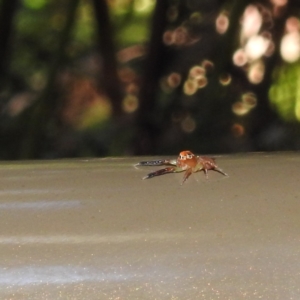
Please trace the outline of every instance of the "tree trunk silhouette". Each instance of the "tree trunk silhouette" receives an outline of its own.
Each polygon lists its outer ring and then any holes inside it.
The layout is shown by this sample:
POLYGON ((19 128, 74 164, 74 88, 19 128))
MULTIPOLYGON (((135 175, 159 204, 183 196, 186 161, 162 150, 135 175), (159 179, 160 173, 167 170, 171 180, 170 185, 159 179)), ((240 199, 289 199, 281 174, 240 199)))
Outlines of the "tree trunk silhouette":
POLYGON ((167 24, 167 17, 168 0, 157 0, 153 16, 151 30, 151 34, 148 53, 144 66, 144 73, 142 77, 142 83, 139 97, 140 105, 137 113, 136 122, 136 135, 133 142, 133 151, 135 155, 154 154, 156 148, 156 139, 159 129, 159 122, 155 113, 159 79, 163 68, 165 55, 166 55, 166 50, 162 39, 164 30, 167 24))
POLYGON ((7 65, 9 61, 10 45, 10 41, 13 29, 13 21, 15 14, 17 8, 18 0, 3 0, 2 3, 0 19, 0 80, 1 82, 4 78, 7 71, 7 65))
POLYGON ((110 99, 112 105, 113 111, 113 116, 117 117, 122 114, 122 101, 123 95, 119 78, 117 72, 116 51, 113 40, 114 38, 114 33, 109 14, 109 9, 106 0, 93 0, 94 10, 96 18, 97 23, 99 48, 102 61, 102 66, 101 87, 105 92, 110 99))

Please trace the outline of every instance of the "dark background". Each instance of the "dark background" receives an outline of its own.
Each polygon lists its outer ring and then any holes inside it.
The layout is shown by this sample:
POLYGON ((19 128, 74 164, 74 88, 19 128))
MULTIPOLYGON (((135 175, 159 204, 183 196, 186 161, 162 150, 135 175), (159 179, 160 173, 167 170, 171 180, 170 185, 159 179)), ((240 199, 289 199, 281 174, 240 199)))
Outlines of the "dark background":
POLYGON ((299 22, 299 1, 183 0, 89 0, 1 0, 0 24, 0 159, 31 159, 94 156, 151 155, 177 155, 179 151, 188 149, 198 154, 262 151, 296 150, 300 149, 300 109, 299 22))

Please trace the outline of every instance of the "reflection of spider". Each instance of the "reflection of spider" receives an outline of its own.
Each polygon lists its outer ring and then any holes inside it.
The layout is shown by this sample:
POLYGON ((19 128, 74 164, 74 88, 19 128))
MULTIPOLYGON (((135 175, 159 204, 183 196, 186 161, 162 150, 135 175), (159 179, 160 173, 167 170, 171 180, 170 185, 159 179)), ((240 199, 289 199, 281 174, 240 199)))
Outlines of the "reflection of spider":
POLYGON ((138 166, 158 166, 165 165, 170 167, 164 168, 148 174, 147 176, 143 177, 143 179, 148 179, 157 176, 163 175, 169 173, 176 173, 185 171, 185 172, 181 185, 185 182, 191 174, 199 171, 203 171, 208 179, 208 170, 213 170, 218 172, 226 176, 229 176, 221 170, 216 164, 214 159, 207 157, 195 156, 192 152, 188 151, 181 151, 177 159, 169 160, 142 161, 135 165, 138 166))

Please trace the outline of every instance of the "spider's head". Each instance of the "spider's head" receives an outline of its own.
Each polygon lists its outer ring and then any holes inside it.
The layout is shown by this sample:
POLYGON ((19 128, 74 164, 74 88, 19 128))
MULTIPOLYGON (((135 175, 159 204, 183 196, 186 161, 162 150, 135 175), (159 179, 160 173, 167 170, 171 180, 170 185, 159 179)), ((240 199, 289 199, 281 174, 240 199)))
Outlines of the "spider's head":
POLYGON ((187 151, 181 151, 179 154, 177 161, 177 165, 185 169, 189 167, 194 167, 197 162, 197 160, 194 154, 190 151, 186 150, 187 151))

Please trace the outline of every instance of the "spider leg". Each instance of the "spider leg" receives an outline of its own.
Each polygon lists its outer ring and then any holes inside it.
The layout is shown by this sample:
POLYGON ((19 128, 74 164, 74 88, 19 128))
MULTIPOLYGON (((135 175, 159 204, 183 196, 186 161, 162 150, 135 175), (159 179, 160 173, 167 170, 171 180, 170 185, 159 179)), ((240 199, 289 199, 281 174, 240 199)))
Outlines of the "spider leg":
POLYGON ((205 168, 201 169, 204 171, 206 179, 208 179, 208 170, 205 168))
POLYGON ((155 160, 151 161, 142 161, 134 165, 137 166, 158 166, 165 165, 176 166, 176 160, 155 160))
POLYGON ((225 176, 229 176, 223 170, 218 167, 216 163, 214 158, 206 157, 198 157, 198 161, 200 162, 203 167, 202 169, 204 172, 206 176, 207 179, 208 177, 208 170, 213 170, 222 174, 225 176))
POLYGON ((175 167, 168 167, 163 169, 162 169, 152 172, 148 174, 144 177, 142 178, 144 179, 148 179, 158 176, 164 175, 170 173, 174 173, 184 171, 175 167))
POLYGON ((213 170, 218 172, 224 175, 224 176, 228 176, 228 174, 226 173, 221 169, 216 166, 213 168, 213 170))
POLYGON ((219 168, 217 166, 213 167, 206 169, 208 168, 204 168, 201 170, 198 171, 204 171, 206 178, 207 180, 208 178, 208 170, 212 170, 222 174, 222 175, 227 176, 228 176, 228 174, 224 172, 223 171, 223 170, 219 168))
POLYGON ((184 175, 181 185, 185 184, 184 183, 189 177, 192 173, 192 168, 188 168, 190 169, 187 169, 184 175))

